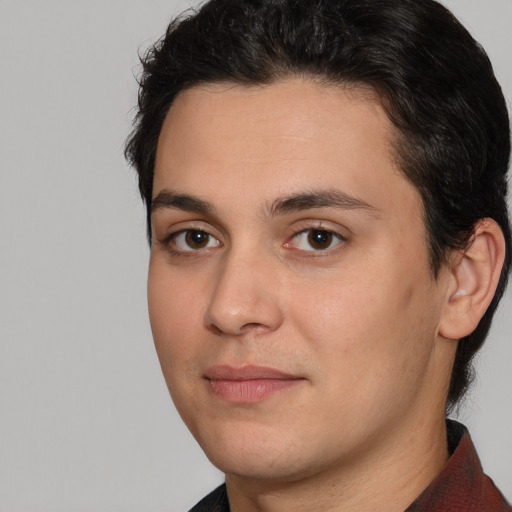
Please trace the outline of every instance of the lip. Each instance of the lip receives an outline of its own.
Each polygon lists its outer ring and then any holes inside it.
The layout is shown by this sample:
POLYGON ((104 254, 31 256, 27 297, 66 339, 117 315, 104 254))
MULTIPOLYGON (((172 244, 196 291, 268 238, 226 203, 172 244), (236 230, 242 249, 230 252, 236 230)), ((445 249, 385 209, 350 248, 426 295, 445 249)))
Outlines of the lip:
POLYGON ((240 403, 252 403, 259 402, 281 391, 297 385, 305 379, 279 370, 274 368, 250 365, 238 368, 232 367, 228 365, 220 365, 209 368, 205 373, 205 378, 208 382, 211 393, 215 396, 227 402, 240 403))

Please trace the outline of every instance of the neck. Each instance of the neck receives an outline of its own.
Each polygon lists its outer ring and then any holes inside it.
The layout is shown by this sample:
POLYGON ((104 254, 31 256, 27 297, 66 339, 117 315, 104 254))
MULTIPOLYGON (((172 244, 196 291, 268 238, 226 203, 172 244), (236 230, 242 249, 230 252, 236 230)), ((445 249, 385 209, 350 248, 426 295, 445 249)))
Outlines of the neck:
POLYGON ((443 418, 429 424, 420 421, 414 427, 403 422, 400 427, 393 430, 391 438, 387 438, 385 443, 371 449, 366 456, 354 458, 354 461, 342 463, 338 466, 316 474, 304 475, 285 482, 263 481, 227 474, 226 479, 231 512, 281 512, 286 509, 301 512, 313 510, 320 512, 373 512, 377 509, 381 512, 403 512, 433 480, 446 463, 448 456, 445 422, 443 418))

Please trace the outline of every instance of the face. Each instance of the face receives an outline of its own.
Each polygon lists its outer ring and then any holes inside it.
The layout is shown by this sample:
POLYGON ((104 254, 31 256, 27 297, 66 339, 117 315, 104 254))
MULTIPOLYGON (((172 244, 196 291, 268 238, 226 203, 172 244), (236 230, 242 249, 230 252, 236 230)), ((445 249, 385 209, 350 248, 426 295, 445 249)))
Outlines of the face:
POLYGON ((158 144, 153 193, 153 239, 149 276, 149 309, 155 343, 170 393, 184 421, 214 464, 229 475, 263 479, 298 479, 366 459, 368 455, 394 449, 405 427, 412 429, 443 403, 449 369, 440 356, 438 328, 447 290, 442 277, 434 281, 429 268, 420 196, 399 171, 392 155, 392 125, 377 100, 368 92, 295 79, 257 88, 228 84, 207 85, 186 90, 175 101, 166 118, 158 144))

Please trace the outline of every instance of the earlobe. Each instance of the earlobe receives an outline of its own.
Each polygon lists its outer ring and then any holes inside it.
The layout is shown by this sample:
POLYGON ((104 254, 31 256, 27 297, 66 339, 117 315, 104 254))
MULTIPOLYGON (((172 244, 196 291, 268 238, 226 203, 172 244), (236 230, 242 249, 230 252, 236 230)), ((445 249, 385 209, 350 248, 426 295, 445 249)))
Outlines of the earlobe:
POLYGON ((476 225, 468 247, 454 255, 452 264, 450 268, 450 285, 448 289, 447 298, 439 326, 439 334, 445 338, 457 340, 470 334, 477 326, 494 296, 499 280, 505 256, 505 243, 503 234, 497 223, 492 219, 487 218, 479 221, 476 225))

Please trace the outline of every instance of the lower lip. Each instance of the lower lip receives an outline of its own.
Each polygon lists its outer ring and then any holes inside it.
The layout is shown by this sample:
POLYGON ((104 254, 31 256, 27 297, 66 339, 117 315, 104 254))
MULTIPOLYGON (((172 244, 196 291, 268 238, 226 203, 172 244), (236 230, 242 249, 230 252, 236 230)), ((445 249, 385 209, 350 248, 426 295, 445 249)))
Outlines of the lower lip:
POLYGON ((298 384, 303 379, 278 379, 265 378, 261 379, 237 380, 220 380, 222 379, 209 380, 210 388, 214 395, 228 402, 243 403, 252 403, 259 402, 279 392, 294 386, 298 384))

